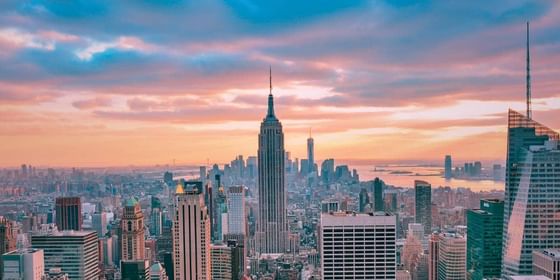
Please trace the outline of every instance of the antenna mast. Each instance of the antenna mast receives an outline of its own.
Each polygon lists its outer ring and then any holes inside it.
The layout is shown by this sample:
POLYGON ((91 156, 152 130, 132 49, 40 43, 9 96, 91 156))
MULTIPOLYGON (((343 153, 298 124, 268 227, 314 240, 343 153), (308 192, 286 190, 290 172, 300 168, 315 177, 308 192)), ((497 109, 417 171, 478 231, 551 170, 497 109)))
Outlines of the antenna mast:
POLYGON ((529 22, 527 22, 527 26, 526 51, 527 52, 526 57, 526 92, 527 112, 527 117, 528 119, 532 119, 531 100, 531 87, 530 66, 530 61, 529 40, 529 22))

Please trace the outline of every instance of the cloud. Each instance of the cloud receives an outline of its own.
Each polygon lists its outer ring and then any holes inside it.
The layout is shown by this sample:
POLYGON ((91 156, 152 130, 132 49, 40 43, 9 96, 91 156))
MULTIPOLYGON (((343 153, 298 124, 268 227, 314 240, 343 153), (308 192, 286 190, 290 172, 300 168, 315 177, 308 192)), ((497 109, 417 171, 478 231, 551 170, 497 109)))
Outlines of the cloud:
POLYGON ((78 109, 83 110, 88 110, 97 108, 102 107, 107 107, 111 106, 112 103, 110 98, 103 96, 93 98, 89 99, 85 99, 79 100, 72 102, 72 106, 73 106, 78 109))

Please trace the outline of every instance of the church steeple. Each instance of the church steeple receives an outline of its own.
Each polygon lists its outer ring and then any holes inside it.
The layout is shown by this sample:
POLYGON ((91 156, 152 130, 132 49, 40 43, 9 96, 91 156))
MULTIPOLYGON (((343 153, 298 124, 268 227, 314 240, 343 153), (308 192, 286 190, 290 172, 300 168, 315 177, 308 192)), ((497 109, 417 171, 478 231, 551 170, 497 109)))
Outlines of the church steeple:
POLYGON ((270 89, 268 99, 268 110, 266 118, 269 119, 275 119, 274 106, 274 104, 272 92, 272 83, 271 66, 269 71, 270 85, 270 89))

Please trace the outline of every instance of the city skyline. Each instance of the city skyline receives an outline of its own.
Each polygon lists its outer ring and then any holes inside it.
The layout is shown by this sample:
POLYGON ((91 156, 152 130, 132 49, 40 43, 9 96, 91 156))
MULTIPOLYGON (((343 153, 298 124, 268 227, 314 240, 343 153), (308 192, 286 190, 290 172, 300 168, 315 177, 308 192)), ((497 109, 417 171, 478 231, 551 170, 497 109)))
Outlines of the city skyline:
POLYGON ((299 20, 277 3, 247 5, 236 2, 189 5, 181 1, 154 3, 108 5, 102 2, 62 4, 21 3, 8 1, 1 4, 0 21, 0 63, 12 66, 1 70, 0 114, 1 166, 19 166, 23 161, 38 166, 66 166, 87 167, 170 164, 175 160, 181 164, 222 163, 239 154, 256 155, 259 113, 265 110, 268 67, 273 66, 277 114, 283 121, 286 137, 286 149, 294 157, 305 158, 309 127, 313 130, 316 159, 378 160, 383 161, 423 160, 440 162, 444 155, 451 154, 454 160, 505 161, 507 108, 524 112, 525 54, 524 22, 532 21, 531 39, 534 117, 557 131, 560 125, 553 116, 560 110, 557 78, 559 38, 554 31, 559 22, 560 6, 552 2, 510 2, 495 6, 464 3, 420 3, 413 5, 362 2, 328 3, 322 5, 290 4, 301 11, 299 20), (205 34, 179 20, 186 15, 185 23, 195 20, 208 27, 213 35, 205 34), (413 138, 395 150, 384 147, 413 138), (125 11, 129 16, 127 21, 119 21, 125 11), (91 24, 101 20, 106 28, 91 24), (479 16, 469 17, 465 10, 479 16), (203 18, 196 14, 211 14, 203 18))

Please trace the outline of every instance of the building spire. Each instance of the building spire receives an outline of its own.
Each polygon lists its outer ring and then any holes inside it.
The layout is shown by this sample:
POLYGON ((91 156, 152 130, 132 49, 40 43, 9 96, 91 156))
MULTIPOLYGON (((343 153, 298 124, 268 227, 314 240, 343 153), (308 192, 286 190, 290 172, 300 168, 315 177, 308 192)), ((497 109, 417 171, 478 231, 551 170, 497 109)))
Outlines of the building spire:
POLYGON ((527 22, 527 26, 526 51, 526 91, 527 113, 527 117, 528 119, 532 119, 531 101, 531 87, 530 66, 530 54, 529 45, 529 22, 527 22))
POLYGON ((268 98, 268 107, 267 118, 271 117, 275 117, 274 111, 274 107, 272 91, 272 82, 271 65, 269 70, 270 86, 270 90, 268 98))

